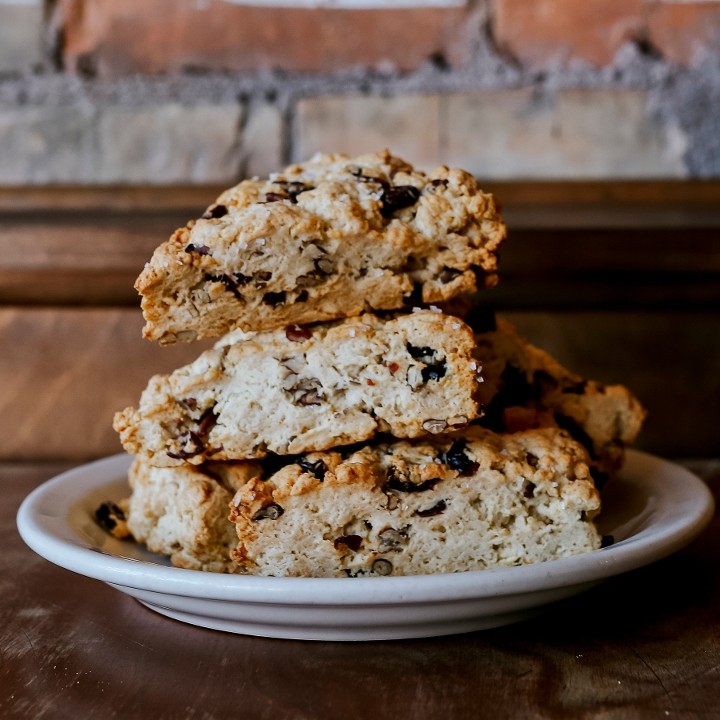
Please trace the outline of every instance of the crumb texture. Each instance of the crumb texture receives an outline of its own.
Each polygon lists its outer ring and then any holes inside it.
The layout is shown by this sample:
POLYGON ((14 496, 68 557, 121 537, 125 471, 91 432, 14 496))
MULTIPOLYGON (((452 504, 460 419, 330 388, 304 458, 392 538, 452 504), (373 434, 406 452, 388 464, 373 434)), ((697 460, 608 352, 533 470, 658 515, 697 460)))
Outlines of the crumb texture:
POLYGON ((599 495, 589 474, 586 451, 563 430, 548 428, 501 436, 478 427, 424 440, 383 443, 345 452, 333 451, 306 455, 265 478, 254 477, 234 494, 230 519, 236 524, 238 543, 231 555, 243 573, 278 576, 339 577, 422 574, 465 571, 538 562, 594 550, 601 544, 592 520, 599 510, 599 495))
POLYGON ((464 427, 478 415, 476 396, 479 365, 473 357, 474 344, 471 330, 461 320, 428 309, 383 319, 369 314, 334 323, 311 326, 290 326, 284 329, 257 333, 232 332, 190 364, 168 375, 154 376, 141 397, 138 408, 128 408, 116 415, 114 425, 127 452, 146 455, 154 465, 163 466, 264 457, 268 452, 283 455, 324 449, 367 440, 380 431, 405 439, 464 427))
POLYGON ((235 491, 261 470, 252 462, 234 464, 208 465, 201 470, 191 465, 172 468, 152 467, 141 455, 134 460, 129 473, 131 492, 128 508, 128 528, 136 540, 146 545, 150 551, 169 556, 173 565, 183 568, 221 572, 234 572, 238 568, 230 559, 230 553, 236 542, 235 533, 228 519, 230 501, 235 491))
POLYGON ((439 167, 426 175, 387 151, 353 158, 343 155, 320 155, 303 164, 290 166, 268 178, 245 180, 224 192, 202 217, 179 229, 155 251, 136 283, 146 321, 144 336, 164 344, 220 336, 235 328, 252 331, 354 316, 366 310, 396 309, 421 302, 436 303, 495 283, 498 250, 505 237, 505 228, 492 196, 480 190, 474 177, 463 170, 439 167))

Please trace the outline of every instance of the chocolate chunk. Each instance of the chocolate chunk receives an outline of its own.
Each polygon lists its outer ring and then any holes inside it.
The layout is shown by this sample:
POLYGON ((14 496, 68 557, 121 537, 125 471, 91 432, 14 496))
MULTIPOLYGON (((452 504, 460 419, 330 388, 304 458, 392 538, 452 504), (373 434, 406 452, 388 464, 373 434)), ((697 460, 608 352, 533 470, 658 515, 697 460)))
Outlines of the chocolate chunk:
POLYGON ((440 456, 441 461, 448 465, 452 469, 457 471, 460 477, 467 477, 476 473, 479 468, 479 463, 472 460, 465 454, 466 446, 466 440, 461 439, 454 442, 448 450, 440 456))
POLYGON ((269 192, 265 194, 265 202, 274 202, 286 200, 290 200, 290 197, 284 193, 269 192))
POLYGON ((439 280, 444 284, 448 284, 449 283, 458 277, 463 274, 463 271, 445 266, 442 270, 439 276, 439 280))
POLYGON ((240 273, 230 274, 223 273, 219 275, 206 275, 205 279, 210 281, 222 283, 238 300, 245 301, 239 290, 239 288, 246 285, 252 280, 251 276, 244 275, 240 273))
POLYGON ((279 518, 284 513, 284 509, 278 504, 273 502, 259 510, 252 516, 251 520, 256 521, 266 519, 270 519, 274 520, 279 518))
POLYGON ((415 205, 420 197, 421 193, 418 189, 413 186, 406 185, 402 186, 383 186, 381 194, 381 215, 386 218, 390 218, 396 211, 415 205))
POLYGON ((339 549, 342 544, 351 550, 351 551, 356 552, 359 550, 362 544, 362 537, 358 535, 347 535, 345 536, 340 536, 334 540, 334 545, 335 549, 339 549))
POLYGON ((286 294, 283 290, 279 292, 268 292, 263 295, 262 301, 267 304, 273 307, 284 303, 286 299, 286 294))
POLYGON ((535 492, 536 486, 533 482, 528 481, 524 486, 523 493, 524 497, 529 499, 533 497, 535 492))
POLYGON ((296 464, 302 468, 304 472, 312 474, 317 480, 323 481, 327 468, 323 460, 319 459, 315 461, 311 461, 305 458, 298 460, 296 464))
POLYGON ((280 186, 286 194, 285 199, 290 199, 292 203, 297 203, 297 196, 302 193, 312 189, 312 188, 299 181, 287 181, 279 180, 274 182, 274 184, 280 186))
POLYGON ((208 208, 202 216, 203 219, 221 218, 228 214, 228 209, 225 205, 219 204, 208 208))
POLYGON ((351 174, 356 178, 358 182, 369 183, 375 183, 380 185, 385 188, 390 186, 389 182, 386 179, 375 176, 365 175, 363 169, 357 167, 350 170, 351 174))
POLYGON ((208 408, 201 416, 198 422, 197 435, 201 438, 206 439, 209 432, 213 429, 216 424, 219 416, 214 412, 214 408, 208 408))
POLYGON ((407 342, 406 347, 408 352, 414 359, 418 359, 427 364, 432 363, 436 352, 434 349, 427 346, 417 347, 407 342))
POLYGON ((447 505, 445 501, 441 499, 433 506, 427 509, 423 510, 417 510, 414 514, 419 517, 423 517, 423 518, 436 516, 442 513, 447 509, 447 505))
POLYGON ((538 461, 539 460, 537 456, 536 456, 532 453, 526 453, 526 462, 532 467, 537 467, 538 461))
POLYGON ((444 360, 442 360, 436 363, 428 365, 422 370, 422 377, 425 382, 432 380, 437 381, 446 375, 446 364, 444 360))
POLYGON ((117 504, 111 501, 108 501, 101 504, 95 511, 95 518, 99 525, 110 532, 115 529, 119 521, 125 521, 126 519, 124 512, 117 504))
POLYGON ((203 245, 196 245, 193 243, 189 243, 185 248, 185 253, 195 253, 202 256, 210 255, 210 247, 203 245))
POLYGON ((413 493, 422 492, 433 489, 440 481, 440 478, 431 478, 419 483, 415 483, 399 476, 396 466, 391 466, 387 472, 387 481, 384 489, 389 489, 402 492, 413 493))
POLYGON ((202 453, 205 449, 205 444, 198 434, 193 431, 188 431, 179 437, 178 442, 181 448, 176 452, 167 449, 166 454, 173 459, 186 460, 194 457, 202 453))

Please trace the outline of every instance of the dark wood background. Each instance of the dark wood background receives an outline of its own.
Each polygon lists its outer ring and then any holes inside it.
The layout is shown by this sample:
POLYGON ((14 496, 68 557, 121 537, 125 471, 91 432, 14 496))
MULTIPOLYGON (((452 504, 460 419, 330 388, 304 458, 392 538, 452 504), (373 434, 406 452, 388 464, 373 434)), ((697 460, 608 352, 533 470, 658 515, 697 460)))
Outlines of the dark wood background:
MULTIPOLYGON (((669 457, 719 457, 720 437, 716 415, 720 383, 720 181, 690 182, 554 183, 484 183, 502 202, 510 236, 501 252, 501 284, 482 297, 517 324, 529 339, 550 351, 571 369, 601 381, 622 383, 633 389, 650 410, 639 447, 669 457)), ((142 319, 133 281, 156 246, 213 200, 221 188, 206 187, 42 188, 0 188, 0 461, 69 459, 79 461, 120 451, 120 446, 110 425, 113 412, 135 402, 150 376, 188 362, 200 352, 200 345, 160 348, 141 339, 142 319)))

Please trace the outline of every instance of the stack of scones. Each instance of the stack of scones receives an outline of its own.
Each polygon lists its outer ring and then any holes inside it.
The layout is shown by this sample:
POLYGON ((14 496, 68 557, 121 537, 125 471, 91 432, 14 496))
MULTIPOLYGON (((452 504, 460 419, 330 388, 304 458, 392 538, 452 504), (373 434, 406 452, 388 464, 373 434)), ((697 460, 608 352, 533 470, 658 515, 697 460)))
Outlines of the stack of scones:
POLYGON ((114 425, 125 449, 135 457, 128 475, 132 494, 118 506, 106 503, 97 514, 117 536, 125 533, 183 568, 273 576, 348 577, 444 573, 532 563, 596 550, 603 542, 593 522, 600 510, 600 487, 621 466, 624 447, 635 440, 645 413, 627 389, 584 380, 520 337, 511 325, 472 304, 497 282, 497 252, 507 233, 493 198, 465 171, 440 167, 426 175, 386 151, 365 156, 321 155, 262 180, 246 180, 223 193, 201 218, 180 229, 156 251, 136 282, 146 322, 144 336, 163 345, 216 337, 216 344, 184 368, 151 378, 137 405, 116 414, 114 425))

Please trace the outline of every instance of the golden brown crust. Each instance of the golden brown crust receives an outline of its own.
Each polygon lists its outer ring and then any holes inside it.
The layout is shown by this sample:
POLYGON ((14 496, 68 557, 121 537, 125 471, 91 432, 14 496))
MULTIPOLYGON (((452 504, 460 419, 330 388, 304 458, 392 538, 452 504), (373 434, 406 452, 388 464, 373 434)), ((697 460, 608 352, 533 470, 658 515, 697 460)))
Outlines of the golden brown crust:
POLYGON ((497 252, 506 231, 492 196, 482 192, 472 174, 443 166, 426 175, 386 152, 353 158, 342 155, 323 155, 303 164, 291 166, 267 180, 246 180, 223 193, 203 217, 178 230, 156 250, 136 282, 146 320, 145 337, 165 344, 221 335, 233 329, 259 330, 358 315, 367 309, 397 309, 410 304, 439 302, 496 282, 497 252))
POLYGON ((597 549, 601 542, 592 520, 599 510, 599 495, 589 475, 586 451, 564 431, 550 428, 503 436, 475 427, 446 436, 369 445, 353 451, 316 453, 293 461, 267 478, 251 480, 234 495, 229 519, 235 523, 239 542, 232 555, 241 572, 266 575, 341 577, 380 574, 400 575, 463 571, 541 561, 597 549))

